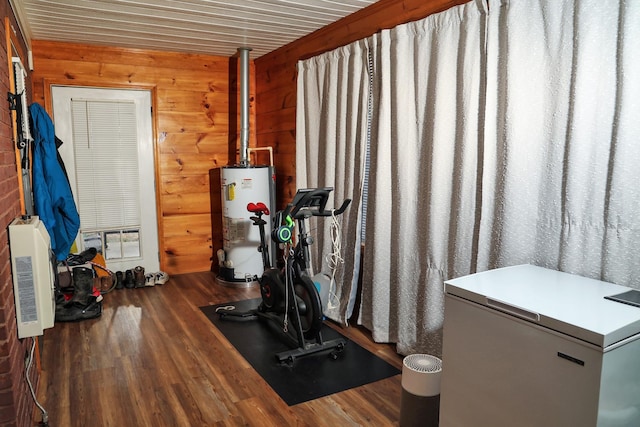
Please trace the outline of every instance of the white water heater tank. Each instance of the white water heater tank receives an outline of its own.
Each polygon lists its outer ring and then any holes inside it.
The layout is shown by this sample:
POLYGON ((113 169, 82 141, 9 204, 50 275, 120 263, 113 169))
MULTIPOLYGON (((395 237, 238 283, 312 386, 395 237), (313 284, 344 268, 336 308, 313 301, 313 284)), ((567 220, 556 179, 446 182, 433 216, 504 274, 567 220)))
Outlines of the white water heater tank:
POLYGON ((268 207, 270 214, 262 217, 266 222, 265 229, 267 242, 272 258, 273 252, 270 238, 273 206, 275 198, 275 179, 273 168, 269 166, 226 166, 221 168, 223 235, 223 246, 224 254, 220 267, 219 282, 225 285, 243 284, 251 284, 264 271, 261 253, 257 250, 261 243, 259 229, 250 218, 253 214, 247 210, 247 204, 262 202, 268 207))

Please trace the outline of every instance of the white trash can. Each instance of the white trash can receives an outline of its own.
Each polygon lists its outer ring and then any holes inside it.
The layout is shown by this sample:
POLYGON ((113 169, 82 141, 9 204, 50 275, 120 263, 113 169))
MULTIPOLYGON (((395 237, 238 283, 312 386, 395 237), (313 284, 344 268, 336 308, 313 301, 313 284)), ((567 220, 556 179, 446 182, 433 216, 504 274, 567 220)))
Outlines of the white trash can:
POLYGON ((439 422, 440 384, 442 369, 442 360, 436 357, 424 354, 412 354, 403 359, 402 380, 401 411, 400 427, 437 427, 439 422))

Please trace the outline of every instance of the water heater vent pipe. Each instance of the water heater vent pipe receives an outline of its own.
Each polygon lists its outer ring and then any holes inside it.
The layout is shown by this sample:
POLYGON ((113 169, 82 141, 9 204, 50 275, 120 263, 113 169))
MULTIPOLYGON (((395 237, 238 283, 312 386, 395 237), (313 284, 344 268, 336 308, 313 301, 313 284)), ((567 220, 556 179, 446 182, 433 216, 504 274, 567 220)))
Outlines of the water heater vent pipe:
POLYGON ((237 49, 240 57, 240 97, 241 111, 240 109, 241 119, 240 146, 240 166, 247 167, 250 165, 248 150, 249 144, 249 53, 252 48, 242 47, 237 49))

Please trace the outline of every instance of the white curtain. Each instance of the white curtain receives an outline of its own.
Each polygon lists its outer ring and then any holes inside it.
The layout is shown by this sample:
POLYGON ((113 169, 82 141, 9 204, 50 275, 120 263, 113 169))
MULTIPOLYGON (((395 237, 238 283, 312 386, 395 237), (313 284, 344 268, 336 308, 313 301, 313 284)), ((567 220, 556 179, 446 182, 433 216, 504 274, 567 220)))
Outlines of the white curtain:
MULTIPOLYGON (((476 0, 422 20, 383 31, 367 40, 372 63, 371 151, 360 315, 358 321, 371 330, 376 342, 395 342, 399 353, 421 352, 440 355, 443 314, 443 280, 502 266, 529 263, 640 288, 640 124, 640 1, 606 2, 591 0, 491 0, 476 0)), ((317 137, 304 132, 324 133, 325 117, 320 114, 305 116, 306 129, 298 124, 298 141, 317 137)), ((298 109, 304 101, 321 105, 342 102, 341 94, 318 91, 312 95, 323 99, 299 98, 298 109)), ((298 169, 332 169, 335 163, 302 163, 298 157, 298 169)), ((358 98, 366 93, 364 73, 356 72, 362 78, 358 98)), ((357 168, 353 182, 362 180, 362 168, 357 168)), ((344 240, 358 242, 357 237, 349 235, 344 240)), ((366 124, 366 113, 358 119, 366 124)))
POLYGON ((384 31, 374 38, 374 115, 372 121, 371 166, 363 280, 362 304, 359 322, 371 330, 376 341, 398 342, 398 351, 405 354, 417 348, 438 354, 441 344, 441 330, 443 318, 443 279, 470 272, 476 229, 476 191, 479 173, 478 162, 479 145, 482 138, 480 116, 483 91, 482 66, 485 12, 482 2, 471 2, 421 20, 384 31))
POLYGON ((331 218, 310 219, 310 229, 314 242, 310 249, 314 273, 322 273, 335 278, 325 315, 334 320, 346 324, 353 309, 354 298, 357 288, 361 249, 359 227, 362 205, 362 188, 367 128, 367 106, 369 102, 369 84, 367 40, 362 40, 298 63, 297 117, 296 130, 296 184, 298 188, 334 187, 333 196, 326 208, 339 207, 346 198, 352 201, 345 213, 336 218, 342 229, 340 241, 340 259, 337 259, 335 273, 331 269, 329 255, 337 252, 330 233, 331 218))
POLYGON ((488 143, 485 157, 479 270, 521 263, 530 263, 633 287, 640 286, 640 124, 640 1, 554 0, 512 0, 492 3, 489 23, 486 139, 488 143))

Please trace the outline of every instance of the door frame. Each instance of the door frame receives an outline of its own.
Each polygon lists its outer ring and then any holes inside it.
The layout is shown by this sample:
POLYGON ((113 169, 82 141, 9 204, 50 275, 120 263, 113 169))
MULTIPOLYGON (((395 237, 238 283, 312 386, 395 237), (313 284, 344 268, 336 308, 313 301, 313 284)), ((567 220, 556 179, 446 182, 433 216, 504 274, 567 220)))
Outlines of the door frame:
POLYGON ((157 110, 157 87, 153 85, 138 84, 132 85, 126 85, 110 84, 102 82, 94 84, 70 84, 69 80, 49 79, 43 79, 43 93, 45 109, 54 122, 52 87, 57 86, 91 89, 137 90, 146 91, 150 92, 151 107, 151 139, 153 155, 153 164, 155 188, 154 190, 156 213, 157 235, 159 270, 166 271, 166 257, 163 221, 160 193, 159 154, 157 120, 155 113, 157 110))

